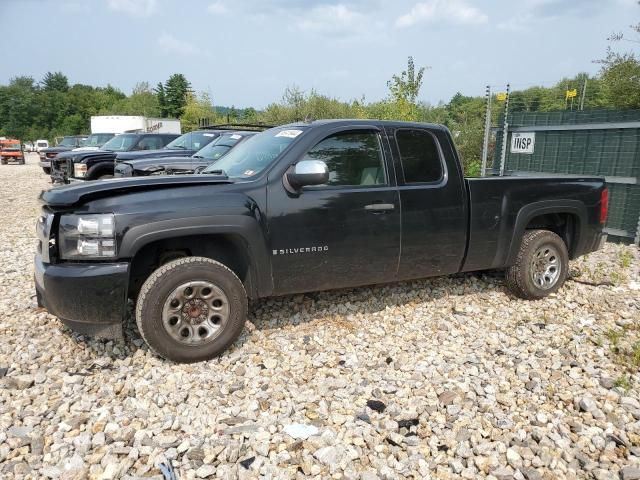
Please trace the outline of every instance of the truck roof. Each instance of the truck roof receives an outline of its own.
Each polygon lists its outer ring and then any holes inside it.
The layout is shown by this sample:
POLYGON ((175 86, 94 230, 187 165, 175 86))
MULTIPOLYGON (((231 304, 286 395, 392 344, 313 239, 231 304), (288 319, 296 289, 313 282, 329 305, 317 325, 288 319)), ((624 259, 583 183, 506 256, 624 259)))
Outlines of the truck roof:
POLYGON ((391 126, 427 128, 441 130, 446 130, 446 127, 440 124, 388 120, 362 119, 324 119, 320 120, 314 120, 309 122, 303 121, 291 123, 283 126, 288 127, 305 127, 331 125, 339 126, 360 125, 366 125, 379 126, 377 125, 391 126))

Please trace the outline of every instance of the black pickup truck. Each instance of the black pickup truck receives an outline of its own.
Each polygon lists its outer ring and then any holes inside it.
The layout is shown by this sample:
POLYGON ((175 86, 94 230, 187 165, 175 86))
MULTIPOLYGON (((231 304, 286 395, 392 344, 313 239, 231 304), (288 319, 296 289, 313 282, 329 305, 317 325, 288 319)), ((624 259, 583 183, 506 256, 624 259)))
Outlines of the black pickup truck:
POLYGON ((505 269, 506 284, 517 297, 536 300, 559 290, 568 275, 568 260, 598 249, 605 237, 602 232, 607 212, 608 195, 602 177, 526 177, 465 178, 450 133, 445 127, 431 124, 362 120, 329 120, 287 125, 257 134, 220 159, 207 175, 165 176, 118 179, 53 188, 41 194, 43 208, 37 226, 39 240, 35 260, 35 280, 38 302, 72 328, 87 334, 110 338, 121 336, 129 298, 136 302, 135 315, 139 331, 151 349, 166 358, 182 363, 211 359, 231 345, 242 331, 248 311, 247 299, 396 281, 485 269, 505 269))
POLYGON ((70 135, 68 136, 64 136, 60 142, 55 146, 42 149, 39 153, 41 167, 46 174, 50 174, 50 162, 52 158, 63 152, 69 151, 82 146, 83 142, 87 139, 88 135, 70 135))
POLYGON ((114 173, 114 160, 118 152, 153 150, 158 150, 180 136, 176 134, 132 133, 116 135, 108 141, 98 150, 75 150, 61 153, 51 160, 51 176, 53 183, 68 183, 72 180, 91 180, 112 178, 114 173))

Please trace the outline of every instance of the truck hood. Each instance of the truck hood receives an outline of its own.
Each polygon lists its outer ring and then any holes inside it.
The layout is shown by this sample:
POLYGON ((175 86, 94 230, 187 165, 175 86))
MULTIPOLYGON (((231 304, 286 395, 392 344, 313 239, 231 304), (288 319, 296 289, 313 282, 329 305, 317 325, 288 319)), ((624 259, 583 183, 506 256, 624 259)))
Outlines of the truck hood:
MULTIPOLYGON (((207 160, 190 157, 173 156, 169 157, 164 157, 158 158, 158 157, 133 160, 122 162, 136 170, 146 170, 153 167, 164 166, 185 165, 191 165, 198 162, 200 160, 207 160)), ((208 161, 207 164, 212 162, 208 161)))
POLYGON ((72 150, 72 147, 61 146, 57 146, 55 147, 51 147, 43 149, 42 148, 40 152, 45 153, 59 153, 68 151, 72 150))
POLYGON ((57 155, 56 160, 71 159, 75 163, 81 162, 86 159, 93 158, 103 160, 113 160, 115 157, 117 152, 108 151, 104 150, 98 150, 80 151, 72 150, 70 151, 63 152, 57 155))
POLYGON ((160 149, 158 150, 149 150, 125 152, 119 152, 116 157, 116 162, 141 159, 146 158, 177 157, 187 157, 196 152, 194 150, 180 149, 160 149))
POLYGON ((191 176, 168 176, 132 177, 98 181, 76 183, 50 189, 40 194, 40 201, 45 204, 54 207, 72 206, 93 199, 121 195, 126 193, 167 188, 174 188, 205 185, 234 183, 228 177, 219 175, 195 175, 191 176))

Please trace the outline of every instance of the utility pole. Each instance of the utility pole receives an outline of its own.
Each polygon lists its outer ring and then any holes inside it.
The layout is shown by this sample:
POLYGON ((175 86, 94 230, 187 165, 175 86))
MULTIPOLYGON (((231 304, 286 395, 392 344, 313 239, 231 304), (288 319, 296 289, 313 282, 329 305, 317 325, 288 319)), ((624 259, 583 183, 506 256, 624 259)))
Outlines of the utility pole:
POLYGON ((500 165, 500 176, 504 175, 505 166, 506 158, 506 152, 508 136, 508 112, 510 92, 510 84, 507 84, 506 89, 506 94, 504 110, 504 120, 502 142, 501 154, 500 165))
POLYGON ((492 98, 491 93, 491 89, 488 84, 486 87, 485 99, 486 103, 485 118, 485 125, 483 143, 482 157, 481 170, 481 175, 483 178, 486 174, 486 169, 488 153, 488 146, 491 124, 491 104, 492 98))
POLYGON ((584 108, 584 103, 586 94, 586 90, 588 77, 585 77, 584 81, 583 86, 580 103, 580 110, 582 111, 584 108))

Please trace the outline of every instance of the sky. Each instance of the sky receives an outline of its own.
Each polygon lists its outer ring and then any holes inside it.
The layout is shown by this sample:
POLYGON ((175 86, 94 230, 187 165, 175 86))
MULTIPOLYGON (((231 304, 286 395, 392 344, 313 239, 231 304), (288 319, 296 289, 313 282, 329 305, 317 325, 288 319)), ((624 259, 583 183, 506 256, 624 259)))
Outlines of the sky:
POLYGON ((208 92, 216 105, 261 108, 281 98, 286 86, 296 85, 305 92, 312 90, 347 101, 364 96, 367 101, 380 100, 387 95, 386 81, 406 68, 408 56, 413 56, 416 66, 428 66, 419 99, 433 104, 450 99, 458 91, 466 95, 483 95, 487 83, 499 91, 508 82, 517 89, 535 85, 550 86, 562 78, 581 72, 597 73, 599 66, 592 61, 604 57, 611 32, 626 31, 629 24, 640 22, 640 7, 637 0, 195 0, 0 0, 0 84, 6 84, 13 76, 28 75, 39 81, 47 71, 62 71, 71 82, 101 86, 112 85, 129 94, 136 83, 147 80, 152 86, 176 73, 183 73, 196 91, 208 92))

